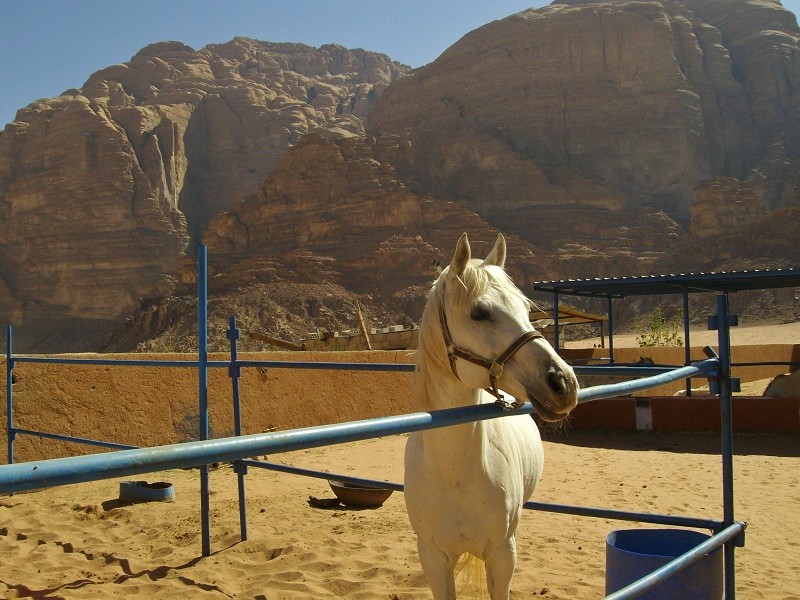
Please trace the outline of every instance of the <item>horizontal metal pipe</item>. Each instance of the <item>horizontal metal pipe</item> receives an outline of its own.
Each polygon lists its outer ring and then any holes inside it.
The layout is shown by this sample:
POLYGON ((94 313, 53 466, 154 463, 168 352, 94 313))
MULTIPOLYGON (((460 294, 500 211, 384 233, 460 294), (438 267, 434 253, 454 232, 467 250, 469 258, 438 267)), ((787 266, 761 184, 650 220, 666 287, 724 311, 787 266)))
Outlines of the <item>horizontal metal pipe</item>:
MULTIPOLYGON (((416 364, 398 363, 351 363, 329 362, 294 362, 272 361, 239 360, 234 362, 234 365, 240 367, 254 367, 288 369, 308 369, 331 370, 374 371, 399 372, 412 372, 416 370, 416 364)), ((231 362, 224 362, 224 366, 230 366, 231 362)), ((216 364, 213 366, 222 366, 216 364)))
POLYGON ((719 520, 671 515, 666 515, 609 509, 528 501, 522 507, 526 509, 563 514, 611 519, 616 520, 627 521, 704 529, 716 532, 722 528, 723 522, 719 520))
POLYGON ((740 535, 745 530, 746 522, 735 522, 707 540, 637 581, 605 597, 604 600, 625 600, 636 597, 659 584, 671 576, 701 559, 706 554, 740 535))
POLYGON ((268 461, 248 460, 242 460, 241 463, 248 466, 258 468, 315 478, 330 480, 340 481, 351 484, 387 489, 403 492, 404 488, 403 484, 396 483, 366 478, 361 478, 310 469, 301 468, 268 461))
POLYGON ((121 450, 126 449, 133 449, 138 448, 138 446, 115 443, 73 436, 64 435, 19 428, 11 428, 11 434, 21 434, 48 439, 58 440, 62 441, 78 443, 121 450))
POLYGON ((394 416, 351 422, 235 437, 206 440, 146 448, 14 464, 0 466, 0 494, 116 477, 134 475, 174 468, 194 467, 215 462, 229 462, 257 455, 300 450, 434 428, 499 417, 530 413, 534 409, 529 402, 516 409, 504 409, 494 404, 489 404, 394 416))
POLYGON ((740 367, 763 366, 800 366, 800 362, 782 361, 766 361, 764 362, 735 362, 731 363, 731 367, 740 367))
MULTIPOLYGON (((722 528, 722 521, 708 519, 617 510, 528 501, 522 507, 526 509, 546 512, 629 521, 706 529, 717 532, 722 528)), ((404 488, 403 484, 371 479, 360 478, 266 461, 254 460, 242 460, 241 463, 248 466, 298 475, 329 480, 337 480, 355 484, 394 490, 402 492, 404 488)))
POLYGON ((711 358, 695 364, 672 370, 666 373, 636 380, 604 385, 595 386, 579 390, 579 402, 586 402, 603 398, 615 397, 632 393, 636 391, 640 391, 689 377, 694 377, 700 375, 709 375, 716 372, 719 362, 718 358, 711 358))
MULTIPOLYGON (((57 364, 70 365, 94 365, 117 366, 154 367, 198 367, 198 360, 152 360, 120 359, 102 359, 47 357, 20 355, 13 355, 14 362, 19 363, 57 364)), ((226 366, 230 363, 225 362, 226 366)))
MULTIPOLYGON (((107 478, 140 474, 167 469, 198 466, 219 461, 228 462, 256 455, 298 450, 379 437, 505 416, 528 414, 534 411, 530 401, 515 409, 505 409, 493 404, 486 404, 427 412, 423 412, 293 430, 127 450, 110 453, 37 461, 0 466, 0 492, 6 493, 107 478)), ((717 359, 710 359, 697 365, 678 369, 669 374, 660 375, 636 381, 579 390, 579 401, 584 402, 599 398, 616 396, 634 389, 643 389, 716 368, 717 359)), ((397 367, 408 365, 380 365, 397 367)))
MULTIPOLYGON (((240 360, 238 361, 208 361, 207 366, 217 368, 228 368, 232 366, 245 367, 264 367, 268 368, 370 371, 405 372, 412 372, 416 370, 416 365, 403 363, 356 363, 334 362, 304 362, 240 360)), ((17 363, 24 363, 80 365, 121 366, 146 367, 198 367, 200 361, 194 360, 153 360, 117 359, 68 358, 15 355, 12 360, 17 363)))
MULTIPOLYGON (((208 366, 215 368, 227 368, 231 366, 289 369, 334 370, 405 372, 416 371, 416 365, 407 363, 366 363, 332 362, 310 362, 238 360, 234 361, 208 361, 208 366)), ((69 358, 14 355, 14 362, 25 363, 80 365, 151 367, 197 367, 199 363, 195 360, 156 360, 69 358)), ((677 367, 661 366, 573 366, 576 374, 590 376, 651 376, 673 372, 677 367)), ((791 365, 796 363, 742 363, 737 366, 753 366, 759 364, 791 365)))
POLYGON ((600 365, 590 366, 572 366, 573 370, 577 375, 596 376, 625 376, 640 377, 657 375, 670 372, 678 368, 682 368, 678 365, 674 366, 662 365, 633 366, 627 365, 620 366, 618 363, 613 366, 604 366, 600 365))

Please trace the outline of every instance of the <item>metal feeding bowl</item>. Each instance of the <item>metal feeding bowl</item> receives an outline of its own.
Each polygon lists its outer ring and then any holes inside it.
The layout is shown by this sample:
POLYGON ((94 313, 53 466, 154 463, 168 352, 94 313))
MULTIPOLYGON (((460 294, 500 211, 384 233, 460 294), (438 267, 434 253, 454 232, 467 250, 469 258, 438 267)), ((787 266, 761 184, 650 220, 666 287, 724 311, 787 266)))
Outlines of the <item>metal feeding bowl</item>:
POLYGON ((136 503, 157 501, 160 502, 173 502, 175 498, 175 493, 172 483, 166 482, 161 482, 149 483, 146 481, 122 481, 119 487, 119 501, 124 502, 136 503))
POLYGON ((383 488, 373 487, 360 485, 333 480, 328 480, 329 485, 339 500, 346 506, 360 508, 376 508, 381 506, 389 497, 394 490, 383 488))

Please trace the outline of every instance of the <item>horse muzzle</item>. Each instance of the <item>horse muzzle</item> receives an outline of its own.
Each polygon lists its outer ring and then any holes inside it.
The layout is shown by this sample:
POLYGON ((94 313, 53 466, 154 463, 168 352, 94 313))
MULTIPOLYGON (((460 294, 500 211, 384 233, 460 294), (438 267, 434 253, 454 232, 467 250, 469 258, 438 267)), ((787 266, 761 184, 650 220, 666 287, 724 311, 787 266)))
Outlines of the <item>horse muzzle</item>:
POLYGON ((578 381, 573 371, 567 366, 563 368, 557 365, 552 365, 548 369, 545 379, 546 389, 541 389, 545 386, 539 385, 537 390, 528 390, 527 396, 542 419, 553 422, 565 419, 577 404, 578 381))

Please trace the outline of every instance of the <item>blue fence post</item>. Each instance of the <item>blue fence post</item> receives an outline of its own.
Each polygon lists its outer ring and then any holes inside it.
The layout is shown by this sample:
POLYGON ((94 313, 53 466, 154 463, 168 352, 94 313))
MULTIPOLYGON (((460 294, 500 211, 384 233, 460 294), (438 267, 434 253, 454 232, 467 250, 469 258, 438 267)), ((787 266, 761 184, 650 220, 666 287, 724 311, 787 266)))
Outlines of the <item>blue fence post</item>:
POLYGON ((559 322, 559 296, 558 292, 554 292, 553 295, 554 299, 553 300, 553 345, 556 352, 559 352, 560 341, 559 322))
POLYGON ((7 454, 8 464, 14 464, 14 443, 16 435, 13 424, 13 372, 14 364, 12 346, 12 340, 13 338, 11 325, 7 325, 6 348, 6 353, 7 357, 6 364, 6 401, 7 417, 6 421, 7 429, 7 454))
MULTIPOLYGON (((231 316, 229 322, 230 326, 226 336, 230 343, 230 365, 228 371, 232 381, 234 428, 235 436, 242 436, 242 431, 240 392, 240 385, 241 367, 237 364, 238 358, 238 350, 237 343, 240 338, 240 331, 237 327, 236 316, 231 316)), ((234 470, 237 474, 240 524, 240 538, 243 542, 248 539, 247 532, 246 509, 245 478, 247 471, 247 465, 240 460, 236 460, 233 464, 234 470)))
POLYGON ((613 298, 610 294, 607 298, 608 325, 609 353, 609 364, 613 366, 615 362, 613 337, 614 333, 613 308, 613 298))
MULTIPOLYGON (((738 387, 738 380, 731 378, 731 362, 730 327, 738 325, 738 316, 729 314, 728 294, 719 294, 716 298, 716 315, 709 318, 709 329, 716 329, 718 333, 719 359, 718 392, 720 397, 723 493, 723 524, 726 528, 734 523, 733 453, 732 400, 732 391, 738 387)), ((734 539, 725 543, 723 548, 725 587, 725 600, 735 600, 734 548, 738 540, 734 539)), ((741 545, 741 536, 738 541, 741 545)))
MULTIPOLYGON (((683 319, 685 354, 685 365, 691 364, 691 352, 690 331, 689 308, 689 303, 688 286, 684 286, 683 293, 683 319)), ((691 378, 687 378, 685 383, 686 385, 686 396, 692 396, 691 378)))
MULTIPOLYGON (((199 408, 199 440, 209 440, 208 389, 208 342, 207 319, 207 246, 202 244, 197 246, 198 256, 198 386, 199 408)), ((209 470, 208 463, 200 466, 201 503, 202 556, 210 556, 210 513, 209 490, 209 470)))

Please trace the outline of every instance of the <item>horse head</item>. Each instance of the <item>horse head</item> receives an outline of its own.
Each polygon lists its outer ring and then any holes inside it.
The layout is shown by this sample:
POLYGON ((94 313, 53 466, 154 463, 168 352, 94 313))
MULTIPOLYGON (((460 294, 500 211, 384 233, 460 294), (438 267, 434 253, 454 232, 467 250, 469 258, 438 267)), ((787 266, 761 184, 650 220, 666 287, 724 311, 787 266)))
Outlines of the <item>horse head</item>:
POLYGON ((503 236, 499 235, 493 248, 484 260, 473 259, 467 235, 463 234, 459 240, 451 263, 442 273, 435 284, 426 310, 428 320, 432 319, 432 303, 438 305, 435 309, 447 352, 451 375, 472 388, 502 389, 516 398, 530 400, 539 415, 545 420, 556 421, 565 418, 577 403, 578 382, 572 369, 558 355, 551 346, 532 326, 529 319, 530 302, 514 284, 505 272, 506 244, 503 236))

